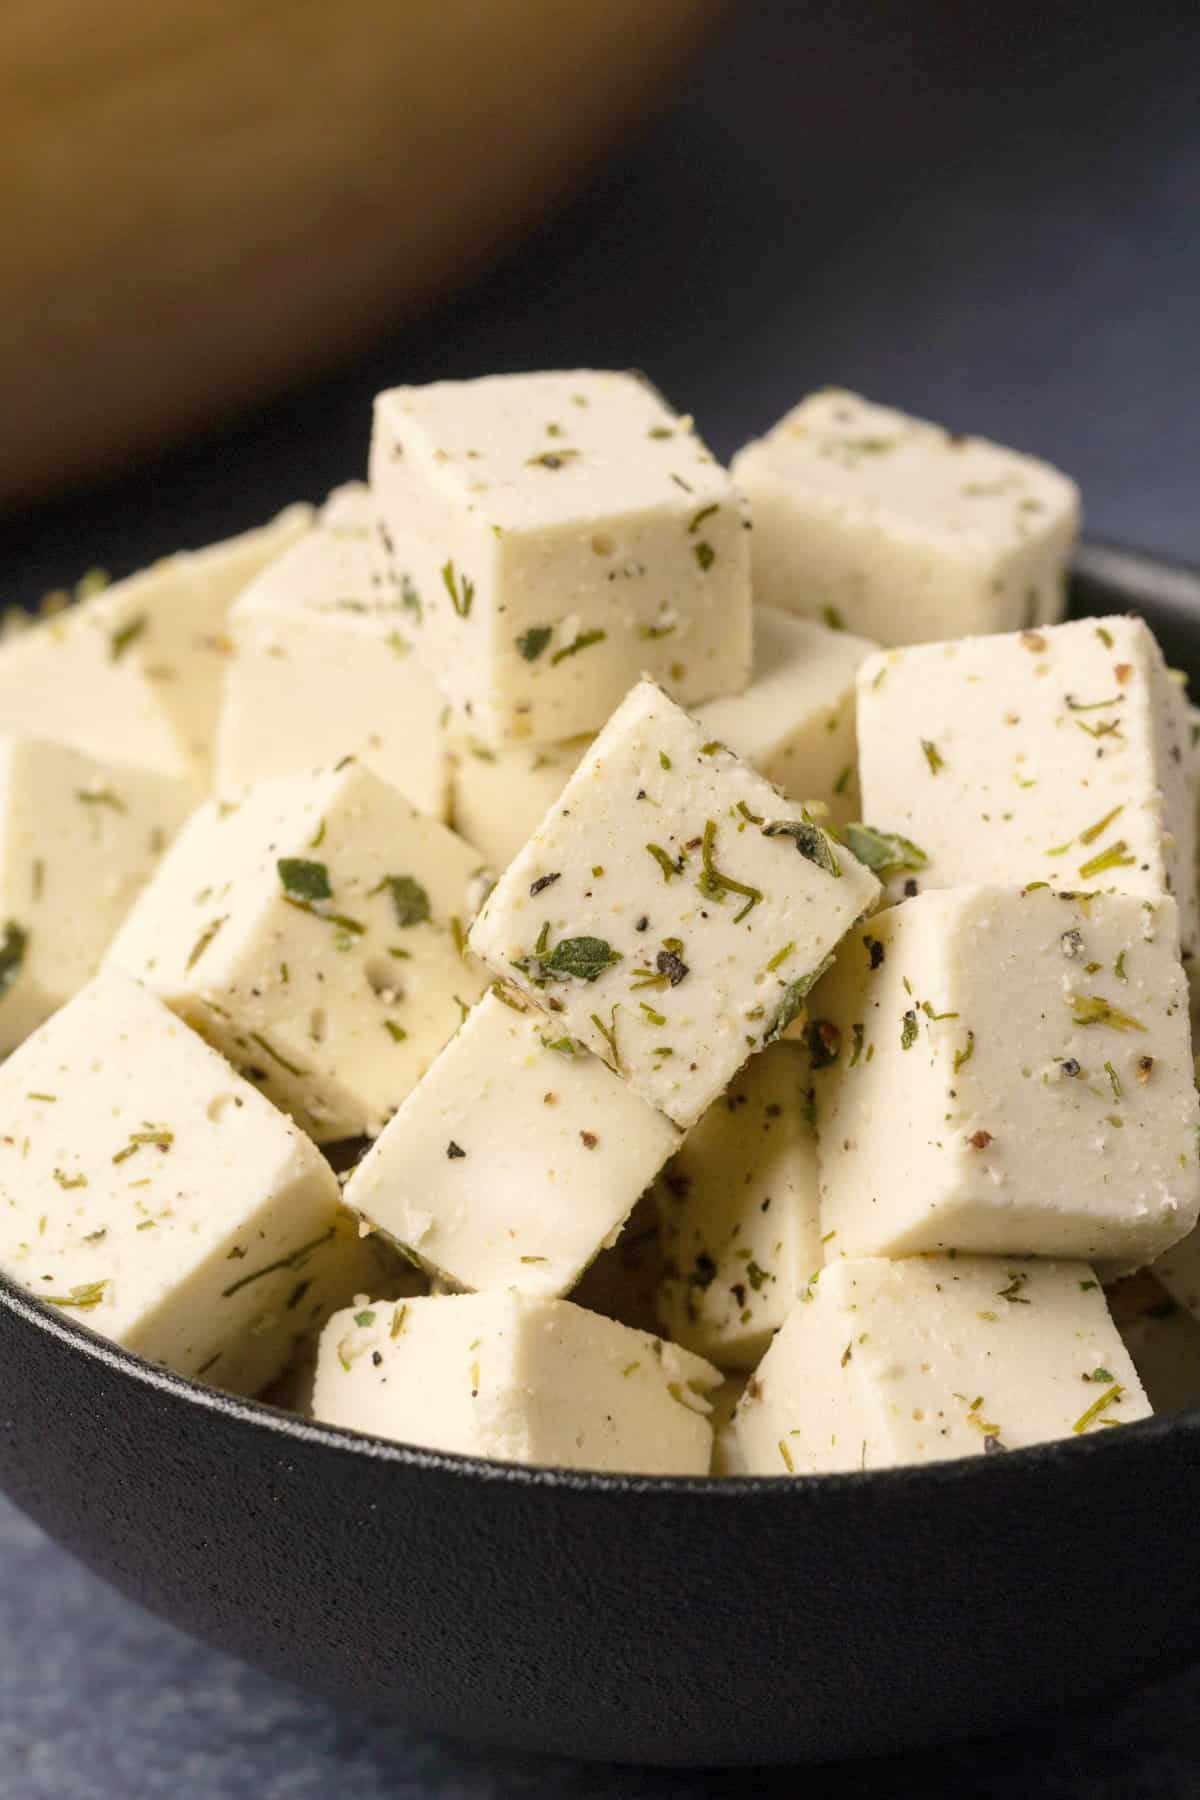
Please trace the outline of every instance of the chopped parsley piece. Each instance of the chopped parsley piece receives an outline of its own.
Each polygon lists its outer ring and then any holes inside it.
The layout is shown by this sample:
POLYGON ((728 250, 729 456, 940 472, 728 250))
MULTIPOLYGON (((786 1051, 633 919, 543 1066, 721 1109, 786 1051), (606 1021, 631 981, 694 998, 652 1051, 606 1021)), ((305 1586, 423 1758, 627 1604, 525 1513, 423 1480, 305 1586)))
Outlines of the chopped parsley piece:
POLYGON ((871 871, 882 878, 900 870, 918 870, 927 866, 928 859, 926 853, 911 841, 901 835, 886 832, 862 823, 849 823, 845 829, 845 841, 853 855, 871 871))
POLYGON ((917 1042, 919 1028, 915 1009, 908 1009, 903 1016, 900 1042, 903 1050, 908 1050, 917 1042))
POLYGON ((566 659, 605 640, 607 635, 604 629, 594 629, 579 634, 571 643, 560 648, 551 656, 551 665, 556 666, 566 659))
POLYGON ((841 1046, 841 1035, 838 1027, 828 1020, 816 1020, 811 1022, 806 1033, 806 1039, 813 1068, 819 1070, 833 1065, 839 1058, 841 1046))
POLYGON ((792 838, 800 855, 835 878, 841 875, 840 865, 827 835, 808 818, 798 820, 786 820, 774 821, 763 826, 762 833, 767 838, 787 836, 792 838))
POLYGON ((290 898, 311 904, 328 900, 333 896, 327 866, 322 862, 293 857, 278 859, 277 868, 280 880, 285 892, 290 898))
POLYGON ((780 1039, 799 1015, 804 1001, 816 982, 831 964, 833 959, 829 957, 814 969, 799 977, 786 987, 777 1010, 763 1038, 763 1047, 767 1047, 780 1039))
POLYGON ((443 582, 451 599, 456 615, 464 619, 470 614, 475 594, 475 585, 464 573, 461 577, 461 591, 452 560, 448 560, 443 566, 441 572, 443 582))
POLYGON ((965 1048, 955 1052, 953 1060, 953 1069, 956 1074, 973 1056, 975 1045, 975 1035, 973 1030, 967 1029, 967 1042, 965 1048))
POLYGON ((921 739, 921 747, 930 770, 931 774, 936 775, 945 765, 944 759, 935 744, 931 740, 921 739))
POLYGON ((652 856, 662 871, 665 881, 670 882, 676 874, 682 873, 683 865, 683 857, 682 852, 677 859, 672 859, 666 850, 656 843, 647 843, 644 847, 648 853, 652 856))
POLYGON ((609 1049, 612 1059, 612 1065, 618 1072, 621 1068, 621 1064, 616 1036, 616 1014, 617 1008, 614 1004, 610 1016, 610 1023, 607 1027, 596 1013, 590 1015, 591 1021, 604 1039, 609 1049))
POLYGON ((385 890, 390 894, 397 924, 404 929, 428 921, 431 917, 431 904, 426 889, 410 875, 386 875, 370 893, 375 894, 385 890))
POLYGON ((86 1310, 93 1308, 100 1303, 109 1284, 109 1280, 105 1278, 91 1283, 80 1284, 72 1287, 67 1295, 42 1295, 38 1296, 44 1303, 61 1308, 72 1308, 86 1310))
POLYGON ((693 545, 693 554, 701 571, 706 572, 711 568, 716 559, 716 554, 711 545, 706 540, 702 540, 693 545))
POLYGON ((528 662, 533 662, 542 654, 549 645, 552 635, 552 627, 535 625, 516 637, 515 642, 520 655, 528 662))
POLYGON ((1121 1031, 1145 1031, 1145 1026, 1131 1016, 1112 1006, 1110 1002, 1098 995, 1070 995, 1068 1001, 1072 1008, 1073 1022, 1081 1026, 1106 1025, 1121 1031))
POLYGON ((714 855, 717 828, 716 822, 710 819, 706 822, 702 843, 703 872, 697 883, 698 890, 710 899, 722 900, 726 892, 744 896, 747 902, 734 917, 734 924, 741 922, 764 897, 760 889, 737 881, 721 872, 715 864, 714 855))
POLYGON ((109 645, 110 662, 118 662, 129 648, 143 636, 149 625, 148 614, 141 613, 133 616, 117 628, 110 634, 109 645))
POLYGON ((1085 1433, 1107 1408, 1120 1400, 1125 1390, 1119 1383, 1114 1383, 1076 1420, 1072 1428, 1073 1432, 1078 1435, 1085 1433))
POLYGON ((201 933, 193 945, 185 964, 185 971, 190 971, 205 953, 227 920, 228 915, 222 915, 211 922, 201 933))
POLYGON ((1136 858, 1128 853, 1128 844, 1122 837, 1102 852, 1080 865, 1078 872, 1080 879, 1088 879, 1109 869, 1131 866, 1136 862, 1136 858))
POLYGON ((284 1269, 299 1270, 311 1253, 337 1235, 337 1226, 333 1225, 320 1235, 283 1257, 243 1276, 221 1293, 223 1298, 229 1298, 245 1287, 271 1274, 284 1269))
POLYGON ((288 1060, 259 1032, 249 1032, 250 1041, 254 1043, 280 1067, 295 1077, 301 1077, 306 1074, 306 1070, 288 1060))

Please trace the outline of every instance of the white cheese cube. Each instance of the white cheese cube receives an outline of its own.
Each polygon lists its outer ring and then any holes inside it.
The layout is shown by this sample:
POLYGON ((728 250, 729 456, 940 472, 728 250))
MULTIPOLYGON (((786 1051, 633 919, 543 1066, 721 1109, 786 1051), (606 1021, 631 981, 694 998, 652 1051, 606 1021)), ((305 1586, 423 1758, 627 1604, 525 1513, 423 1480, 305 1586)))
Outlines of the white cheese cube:
POLYGON ((928 1462, 1014 1449, 1062 1437, 1082 1436, 1147 1417, 1151 1410, 1131 1360, 1107 1311, 1102 1290, 1087 1263, 933 1257, 833 1263, 823 1271, 809 1301, 799 1302, 748 1385, 733 1427, 749 1473, 759 1475, 816 1474, 928 1462))
POLYGON ((493 747, 511 738, 550 743, 598 730, 642 672, 657 678, 683 701, 694 702, 745 687, 751 667, 749 543, 741 497, 685 419, 676 416, 647 384, 630 374, 573 371, 396 388, 377 397, 370 470, 395 592, 412 603, 405 622, 417 652, 449 698, 464 729, 493 747))
POLYGON ((869 907, 879 890, 874 877, 806 820, 802 809, 741 763, 652 683, 635 688, 587 753, 558 802, 493 890, 472 928, 471 945, 496 971, 515 981, 567 1031, 609 1062, 643 1098, 685 1128, 697 1121, 751 1053, 782 1034, 838 940, 869 907))
POLYGON ((189 776, 201 787, 206 786, 228 652, 227 615, 237 593, 265 565, 310 528, 311 508, 295 505, 266 526, 198 552, 178 554, 109 587, 20 635, 0 651, 0 720, 6 730, 52 737, 93 753, 189 776))
POLYGON ((1081 620, 1050 629, 887 652, 867 660, 859 670, 859 746, 864 818, 914 842, 926 860, 913 874, 908 866, 893 875, 893 894, 907 881, 923 888, 992 880, 1021 885, 1038 879, 1080 888, 1177 897, 1184 954, 1196 948, 1195 802, 1190 779, 1186 703, 1145 623, 1132 617, 1081 620))
POLYGON ((1127 1271, 1154 1258, 1193 1228, 1200 1204, 1195 1132, 1200 1116, 1192 1080, 1185 981, 1179 962, 1174 901, 981 886, 928 893, 878 915, 849 940, 833 972, 811 1001, 824 1230, 828 1256, 899 1255, 943 1250, 1088 1258, 1127 1271))
POLYGON ((218 792, 230 796, 261 780, 332 764, 352 753, 425 812, 444 819, 448 802, 448 761, 441 719, 445 704, 437 688, 420 667, 400 629, 403 601, 383 586, 373 507, 368 490, 359 484, 336 491, 323 510, 316 528, 274 560, 242 593, 229 616, 233 642, 218 733, 215 779, 218 792))
POLYGON ((832 388, 809 396, 733 460, 733 478, 750 500, 754 521, 752 550, 755 600, 834 623, 888 645, 1053 623, 1064 611, 1066 560, 1080 529, 1079 495, 1074 483, 1044 463, 973 437, 962 436, 832 388))
POLYGON ((476 853, 370 772, 349 758, 333 770, 262 783, 239 804, 208 803, 195 812, 110 948, 109 961, 138 976, 321 1142, 379 1129, 422 1075, 485 983, 461 953, 476 853))
POLYGON ((494 749, 470 739, 452 746, 452 822, 455 830, 478 849, 486 863, 497 872, 503 870, 522 847, 557 799, 592 740, 584 737, 553 745, 511 745, 494 749))
POLYGON ((68 747, 27 737, 0 736, 0 1015, 0 1055, 9 1052, 95 974, 104 950, 193 803, 192 784, 182 777, 99 759, 68 747))
POLYGON ((763 605, 754 614, 754 679, 743 694, 714 700, 697 709, 696 717, 710 736, 717 737, 794 800, 824 805, 837 826, 860 816, 855 723, 855 675, 861 663, 877 646, 843 631, 838 631, 763 605))
POLYGON ((384 1307, 369 1306, 334 1316, 323 1333, 314 1398, 315 1417, 328 1423, 435 1449, 518 1463, 658 1474, 707 1474, 712 1444, 708 1394, 720 1384, 719 1372, 682 1349, 587 1312, 567 1301, 501 1292, 418 1299, 384 1307))
POLYGON ((667 1273, 659 1294, 659 1317, 668 1336, 723 1368, 752 1369, 822 1261, 816 1137, 812 1119, 811 1069, 803 1046, 782 1041, 751 1060, 701 1120, 655 1186, 667 1273))
POLYGON ((570 1037, 556 1032, 543 1012, 493 992, 484 997, 386 1127, 344 1190, 346 1203, 444 1280, 466 1290, 511 1287, 539 1296, 563 1296, 601 1248, 612 1241, 636 1202, 680 1141, 676 1129, 570 1037))
POLYGON ((90 983, 0 1066, 0 1268, 33 1294, 143 1357, 238 1393, 255 1393, 281 1372, 300 1327, 312 1318, 313 1294, 344 1299, 326 1279, 340 1258, 337 1178, 307 1138, 147 991, 111 970, 90 983))

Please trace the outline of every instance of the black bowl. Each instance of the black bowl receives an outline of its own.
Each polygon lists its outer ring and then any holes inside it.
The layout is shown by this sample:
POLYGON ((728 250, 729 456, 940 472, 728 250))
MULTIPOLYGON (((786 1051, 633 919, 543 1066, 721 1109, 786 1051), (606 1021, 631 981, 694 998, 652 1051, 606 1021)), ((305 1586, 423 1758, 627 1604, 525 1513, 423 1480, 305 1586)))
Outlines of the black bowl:
MULTIPOLYGON (((322 1693, 445 1732, 553 1754, 673 1764, 749 1764, 879 1753, 998 1729, 1034 1712, 1103 1695, 1200 1653, 1200 1412, 1161 1418, 1115 1432, 993 1457, 871 1474, 749 1481, 644 1479, 524 1469, 414 1450, 303 1422, 258 1404, 239 1402, 140 1362, 13 1288, 0 1283, 0 1486, 46 1530, 117 1587, 202 1639, 322 1693)), ((1096 545, 1080 556, 1072 601, 1077 612, 1143 611, 1176 664, 1200 668, 1200 576, 1096 545)))

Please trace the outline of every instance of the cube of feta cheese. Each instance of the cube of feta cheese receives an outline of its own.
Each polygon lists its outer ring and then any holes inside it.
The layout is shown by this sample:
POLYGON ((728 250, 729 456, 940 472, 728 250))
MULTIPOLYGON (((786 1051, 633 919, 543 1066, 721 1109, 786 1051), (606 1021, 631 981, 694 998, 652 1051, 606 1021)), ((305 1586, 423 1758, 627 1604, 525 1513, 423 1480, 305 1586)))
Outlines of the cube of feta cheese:
POLYGON ((927 861, 912 878, 922 888, 992 880, 1020 885, 1041 879, 1065 886, 1177 897, 1184 954, 1196 948, 1195 805, 1190 783, 1186 705, 1146 624, 1133 617, 1085 619, 1050 629, 880 653, 859 669, 859 749, 864 818, 915 842, 927 861))
POLYGON ((193 803, 192 785, 185 778, 96 758, 68 747, 28 737, 0 735, 0 1055, 9 1052, 95 974, 105 948, 193 803))
POLYGON ((659 1293, 659 1314, 664 1330, 673 1339, 724 1368, 752 1369, 823 1261, 815 1129, 812 1122, 811 1070, 803 1045, 781 1041, 750 1061, 691 1133, 655 1187, 667 1274, 659 1293))
POLYGON ((328 1423, 435 1449, 518 1463, 658 1474, 707 1474, 712 1446, 708 1394, 720 1384, 719 1372, 686 1351, 588 1312, 568 1301, 498 1292, 418 1299, 384 1307, 368 1306, 334 1316, 323 1333, 314 1396, 315 1417, 328 1423))
POLYGON ((338 1303, 347 1297, 326 1282, 325 1265, 339 1259, 338 1188, 333 1172, 305 1136, 146 990, 118 972, 107 971, 85 987, 0 1067, 0 1267, 32 1294, 148 1359, 239 1393, 254 1393, 276 1377, 289 1356, 297 1329, 311 1318, 313 1289, 338 1303))
POLYGON ((543 1012, 495 991, 484 997, 384 1129, 345 1189, 346 1204, 413 1254, 431 1272, 461 1289, 509 1287, 544 1296, 565 1295, 601 1248, 612 1241, 639 1197, 680 1141, 675 1128, 569 1036, 556 1032, 543 1012))
POLYGON ((323 509, 316 527, 273 561, 243 591, 230 613, 229 627, 233 642, 218 733, 215 778, 218 792, 232 797, 254 782, 334 763, 349 752, 395 787, 422 811, 444 819, 448 801, 448 761, 441 721, 445 703, 399 631, 404 602, 383 585, 374 512, 367 488, 354 484, 336 492, 323 509))
POLYGON ((406 623, 418 654, 452 703, 462 727, 493 748, 508 738, 550 743, 597 730, 642 672, 657 678, 684 702, 744 688, 751 666, 749 548, 742 498, 685 419, 674 414, 648 385, 631 374, 585 371, 496 377, 390 390, 377 398, 370 470, 396 593, 412 600, 406 623))
POLYGON ((751 1053, 783 1034, 838 940, 871 905, 879 890, 875 879, 763 779, 739 761, 649 681, 635 688, 587 753, 551 812, 493 889, 471 931, 471 945, 495 970, 515 981, 567 1032, 608 1061, 642 1097, 686 1129, 700 1117, 751 1053))
POLYGON ((370 772, 348 758, 334 769, 262 783, 239 804, 207 803, 194 814, 113 942, 107 960, 140 978, 321 1142, 378 1128, 416 1083, 485 984, 461 953, 476 853, 370 772))
POLYGON ((1066 560, 1080 530, 1079 495, 1074 483, 1046 464, 974 437, 957 434, 831 388, 809 396, 733 459, 733 477, 751 503, 754 521, 752 551, 755 600, 834 623, 886 644, 910 643, 987 631, 1002 631, 1056 621, 1064 611, 1066 560))
POLYGON ((759 1475, 815 1474, 928 1462, 1012 1449, 1062 1437, 1085 1436, 1148 1416, 1151 1410, 1131 1360, 1108 1313, 1100 1286, 1087 1263, 924 1257, 898 1261, 868 1260, 835 1262, 823 1271, 810 1300, 798 1303, 749 1384, 735 1417, 735 1434, 749 1473, 759 1475))
POLYGON ((1185 980, 1179 963, 1174 901, 980 886, 931 892, 876 916, 847 942, 833 972, 810 1002, 817 1090, 823 1233, 829 1258, 948 1250, 1086 1258, 1126 1271, 1153 1259, 1193 1228, 1200 1204, 1195 1132, 1200 1116, 1192 1080, 1185 980))
POLYGON ((200 788, 206 785, 228 652, 227 615, 237 593, 265 565, 310 528, 311 508, 295 505, 266 526, 198 552, 178 554, 109 587, 20 635, 0 650, 0 713, 5 729, 54 738, 90 752, 190 776, 200 788))
POLYGON ((452 745, 451 785, 452 789, 451 819, 455 830, 480 852, 485 862, 496 871, 503 870, 522 847, 557 799, 592 740, 582 737, 551 745, 511 745, 493 749, 469 738, 452 745))
POLYGON ((836 631, 772 607, 759 606, 754 615, 754 679, 743 694, 713 700, 698 708, 695 716, 710 736, 716 736, 794 800, 824 805, 835 825, 860 817, 855 724, 857 668, 877 646, 843 631, 836 631))

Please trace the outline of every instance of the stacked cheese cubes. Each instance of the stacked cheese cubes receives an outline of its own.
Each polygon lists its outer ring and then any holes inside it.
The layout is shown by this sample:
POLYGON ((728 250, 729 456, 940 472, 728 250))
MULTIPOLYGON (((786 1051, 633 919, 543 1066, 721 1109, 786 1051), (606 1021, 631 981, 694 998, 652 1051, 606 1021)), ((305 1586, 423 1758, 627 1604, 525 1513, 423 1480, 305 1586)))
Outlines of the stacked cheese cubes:
POLYGON ((1200 1177, 1184 963, 1197 951, 1197 730, 1148 630, 1132 618, 1059 623, 1079 503, 1072 484, 1043 464, 835 392, 810 397, 723 472, 692 427, 636 376, 577 371, 395 389, 377 399, 368 485, 108 591, 0 652, 1 1043, 0 1266, 37 1296, 140 1354, 246 1394, 269 1390, 331 1423, 460 1453, 598 1469, 786 1476, 998 1451, 1142 1417, 1147 1304, 1126 1301, 1130 1358, 1100 1285, 1153 1262, 1164 1293, 1200 1313, 1200 1177))

